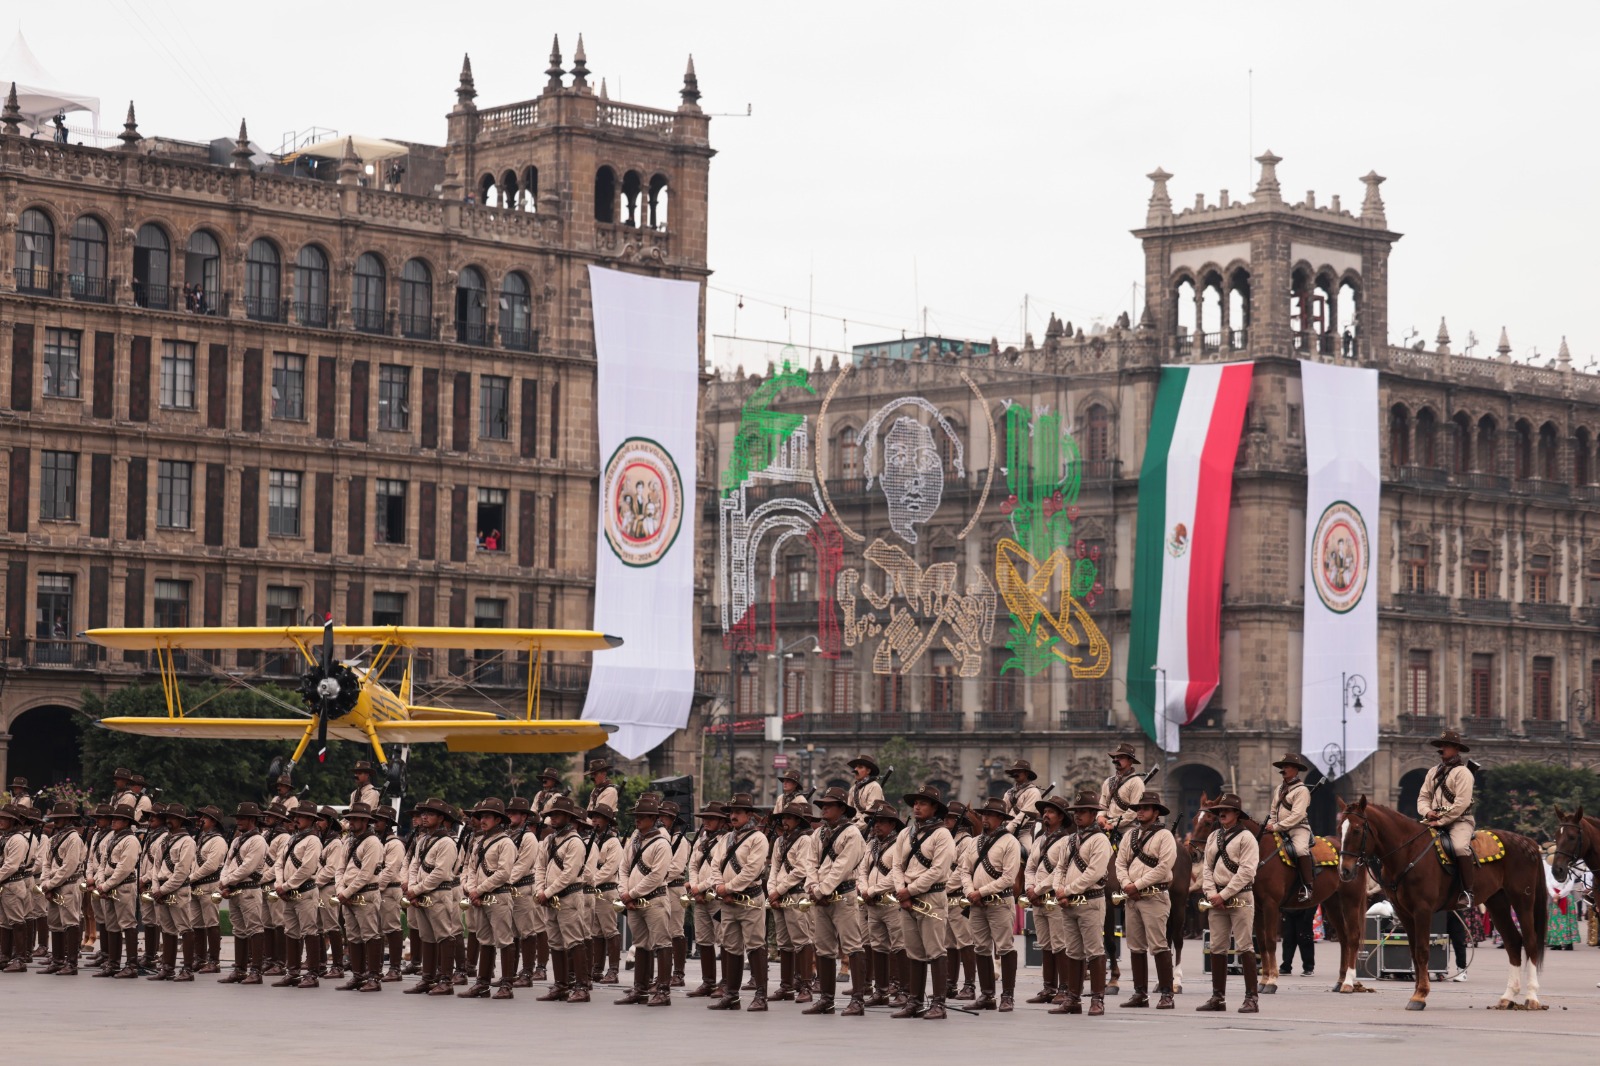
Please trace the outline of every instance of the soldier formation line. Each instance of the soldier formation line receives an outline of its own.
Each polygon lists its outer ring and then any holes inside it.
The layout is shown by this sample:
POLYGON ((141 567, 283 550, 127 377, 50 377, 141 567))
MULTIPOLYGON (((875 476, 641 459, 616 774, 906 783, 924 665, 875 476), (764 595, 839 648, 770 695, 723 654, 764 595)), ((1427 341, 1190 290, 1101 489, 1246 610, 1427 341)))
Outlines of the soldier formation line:
MULTIPOLYGON (((181 982, 216 973, 222 983, 308 989, 333 979, 341 991, 377 992, 413 973, 405 994, 505 1000, 541 984, 538 1002, 589 1003, 596 985, 618 983, 622 944, 617 915, 625 915, 634 951, 633 983, 615 1003, 669 1007, 676 987, 712 1010, 766 1012, 771 1001, 794 1001, 808 1015, 862 1016, 869 1007, 892 1007, 892 1018, 942 1020, 949 1009, 1014 1011, 1017 994, 1016 907, 1029 907, 1043 960, 1043 986, 1025 1002, 1050 1005, 1049 1014, 1103 1016, 1108 992, 1120 991, 1115 913, 1121 908, 1133 990, 1121 1008, 1175 1007, 1171 907, 1200 892, 1214 951, 1236 950, 1245 989, 1239 1012, 1259 1010, 1253 886, 1261 849, 1232 793, 1209 805, 1219 826, 1195 847, 1192 882, 1173 885, 1181 842, 1164 823, 1171 811, 1138 769, 1132 744, 1110 752, 1114 769, 1099 788, 1068 799, 1042 793, 1026 760, 1011 765, 1009 791, 970 810, 927 785, 901 796, 911 817, 886 800, 878 764, 864 754, 851 762, 855 783, 806 798, 798 774, 781 775, 782 793, 770 813, 745 793, 703 805, 693 837, 678 806, 647 792, 631 811, 636 829, 625 842, 616 833, 619 794, 604 759, 588 764, 593 787, 584 809, 565 794, 559 773, 546 769, 534 798, 487 798, 466 812, 435 796, 410 809, 411 834, 403 841, 363 762, 346 811, 306 803, 285 776, 269 804, 240 803, 229 840, 222 810, 153 803, 139 774, 118 768, 113 799, 87 814, 68 804, 37 812, 22 781, 0 813, 0 973, 78 976, 87 905, 102 936, 100 951, 83 961, 93 977, 181 982), (225 900, 233 937, 232 968, 222 973, 220 907, 225 900), (701 981, 687 989, 688 937, 696 942, 701 981)), ((1472 778, 1459 734, 1433 740, 1442 760, 1425 782, 1418 811, 1460 857, 1470 857, 1472 778)), ((1283 778, 1266 825, 1295 860, 1303 901, 1313 876, 1306 760, 1291 753, 1274 764, 1283 778)), ((1212 992, 1196 1010, 1226 1011, 1227 965, 1212 965, 1212 992)), ((1468 891, 1471 861, 1453 864, 1468 891)))

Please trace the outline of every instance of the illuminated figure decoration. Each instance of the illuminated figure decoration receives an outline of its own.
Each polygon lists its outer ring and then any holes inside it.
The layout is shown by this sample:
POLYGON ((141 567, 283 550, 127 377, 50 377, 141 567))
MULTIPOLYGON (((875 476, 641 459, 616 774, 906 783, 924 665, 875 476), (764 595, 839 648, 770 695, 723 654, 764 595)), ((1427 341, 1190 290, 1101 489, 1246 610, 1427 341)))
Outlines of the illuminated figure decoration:
POLYGON ((924 571, 904 549, 878 538, 864 552, 865 561, 881 572, 883 584, 875 588, 855 567, 843 569, 838 575, 838 600, 844 612, 844 641, 847 646, 865 645, 870 638, 881 637, 871 653, 873 673, 909 672, 942 634, 942 645, 952 656, 960 677, 977 677, 982 670, 984 649, 991 638, 997 605, 995 589, 981 569, 971 569, 964 594, 958 590, 959 568, 955 561, 930 564, 924 571), (873 610, 858 614, 858 597, 866 600, 873 610))
POLYGON ((920 421, 905 415, 896 418, 882 441, 882 463, 876 463, 879 430, 890 413, 909 406, 920 408, 928 413, 952 443, 952 465, 957 476, 964 476, 962 443, 946 418, 926 399, 915 397, 895 400, 879 409, 856 435, 857 446, 863 448, 869 488, 875 475, 887 503, 891 529, 910 544, 915 544, 918 538, 916 526, 929 520, 942 501, 944 487, 943 460, 930 429, 920 421))

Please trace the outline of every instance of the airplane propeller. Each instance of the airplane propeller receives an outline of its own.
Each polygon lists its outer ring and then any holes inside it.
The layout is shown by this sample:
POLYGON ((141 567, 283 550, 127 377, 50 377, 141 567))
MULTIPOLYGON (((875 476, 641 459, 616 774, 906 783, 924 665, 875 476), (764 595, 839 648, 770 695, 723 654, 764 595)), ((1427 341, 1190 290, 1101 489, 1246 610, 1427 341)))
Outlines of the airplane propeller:
POLYGON ((325 623, 319 660, 306 670, 300 681, 300 695, 317 717, 318 762, 325 761, 328 724, 331 719, 341 717, 354 708, 360 693, 359 680, 350 667, 334 658, 334 624, 330 614, 325 623))

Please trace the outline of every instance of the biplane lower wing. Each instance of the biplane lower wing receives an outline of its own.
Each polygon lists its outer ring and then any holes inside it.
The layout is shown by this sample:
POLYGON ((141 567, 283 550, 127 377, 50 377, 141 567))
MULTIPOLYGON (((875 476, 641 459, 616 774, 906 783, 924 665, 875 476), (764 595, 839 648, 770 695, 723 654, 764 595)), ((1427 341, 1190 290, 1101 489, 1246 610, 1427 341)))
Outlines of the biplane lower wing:
MULTIPOLYGON (((599 723, 583 720, 541 720, 501 719, 491 717, 487 720, 403 720, 372 723, 376 736, 385 744, 444 743, 451 752, 485 752, 511 754, 547 754, 585 751, 606 744, 608 730, 599 723)), ((115 717, 101 720, 100 725, 111 730, 148 736, 193 739, 283 741, 299 740, 305 732, 307 720, 245 719, 180 717, 115 717)), ((329 734, 332 738, 366 744, 367 740, 361 729, 330 722, 329 734)))
MULTIPOLYGON (((622 638, 591 631, 568 630, 392 626, 334 626, 334 639, 339 645, 389 645, 398 647, 461 650, 527 651, 533 647, 543 651, 603 651, 622 645, 622 638)), ((323 636, 322 626, 294 627, 215 627, 109 628, 89 630, 84 637, 107 648, 129 651, 236 649, 263 650, 313 647, 323 636)))
MULTIPOLYGON (((113 717, 101 719, 99 724, 107 729, 147 736, 224 740, 297 740, 306 732, 306 719, 267 719, 172 717, 156 717, 113 717)), ((365 735, 358 730, 342 730, 334 724, 329 731, 330 735, 343 739, 365 742, 365 735)))

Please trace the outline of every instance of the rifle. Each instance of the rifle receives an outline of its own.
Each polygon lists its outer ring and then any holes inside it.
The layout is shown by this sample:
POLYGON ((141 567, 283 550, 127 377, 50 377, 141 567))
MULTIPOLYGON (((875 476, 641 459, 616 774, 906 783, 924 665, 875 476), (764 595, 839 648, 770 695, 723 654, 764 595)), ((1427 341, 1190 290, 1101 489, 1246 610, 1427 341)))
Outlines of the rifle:
MULTIPOLYGON (((1058 782, 1052 781, 1046 788, 1041 791, 1040 798, 1041 802, 1052 794, 1057 787, 1058 782)), ((1032 811, 1018 812, 1026 819, 1037 820, 1039 817, 1037 810, 1032 811)))
POLYGON ((1157 775, 1161 772, 1161 765, 1156 765, 1147 770, 1144 774, 1140 775, 1143 781, 1147 784, 1157 775))
POLYGON ((879 782, 881 788, 886 788, 895 771, 895 767, 891 764, 885 771, 879 782))

